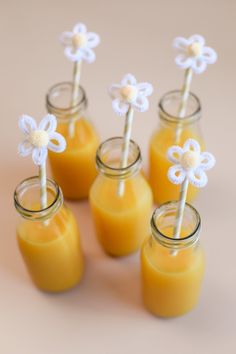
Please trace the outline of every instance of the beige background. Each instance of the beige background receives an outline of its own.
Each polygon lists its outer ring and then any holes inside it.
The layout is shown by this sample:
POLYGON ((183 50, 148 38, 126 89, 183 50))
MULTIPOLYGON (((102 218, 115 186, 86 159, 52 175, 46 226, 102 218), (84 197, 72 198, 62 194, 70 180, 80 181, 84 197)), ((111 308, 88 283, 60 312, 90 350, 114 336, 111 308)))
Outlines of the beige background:
POLYGON ((0 254, 0 354, 80 354, 162 353, 189 354, 236 353, 235 327, 236 323, 236 280, 235 189, 236 173, 235 164, 236 104, 235 87, 236 43, 235 0, 181 0, 177 1, 163 0, 128 1, 62 0, 21 1, 1 0, 0 27, 1 138, 0 142, 1 176, 0 191, 1 215, 0 254), (65 58, 57 37, 64 30, 70 30, 77 21, 85 22, 89 29, 100 34, 103 43, 96 49, 97 60, 93 65, 84 64, 81 80, 89 96, 90 112, 103 139, 121 133, 123 121, 112 112, 110 99, 107 93, 107 87, 110 83, 119 81, 123 74, 130 71, 134 73, 139 81, 150 81, 156 89, 150 101, 151 105, 149 112, 136 115, 133 136, 142 148, 145 166, 147 162, 147 147, 150 134, 157 126, 156 105, 161 95, 168 90, 180 87, 184 75, 174 64, 174 52, 171 46, 173 38, 178 35, 188 36, 195 33, 204 34, 208 44, 216 49, 219 55, 217 64, 210 66, 205 74, 194 77, 192 89, 201 99, 203 106, 202 125, 208 148, 217 157, 217 166, 209 175, 210 182, 196 203, 203 220, 202 241, 205 247, 207 259, 207 270, 200 304, 194 311, 183 317, 170 320, 155 319, 141 307, 138 255, 117 260, 105 256, 96 241, 87 202, 70 204, 80 223, 83 247, 86 255, 86 273, 81 286, 67 293, 58 295, 47 295, 38 291, 32 286, 18 251, 15 238, 15 224, 16 214, 13 206, 12 193, 17 183, 27 176, 35 174, 36 170, 30 159, 22 159, 17 156, 16 150, 20 137, 17 127, 18 115, 27 113, 39 119, 45 114, 44 97, 47 89, 56 82, 71 79, 72 65, 65 58))

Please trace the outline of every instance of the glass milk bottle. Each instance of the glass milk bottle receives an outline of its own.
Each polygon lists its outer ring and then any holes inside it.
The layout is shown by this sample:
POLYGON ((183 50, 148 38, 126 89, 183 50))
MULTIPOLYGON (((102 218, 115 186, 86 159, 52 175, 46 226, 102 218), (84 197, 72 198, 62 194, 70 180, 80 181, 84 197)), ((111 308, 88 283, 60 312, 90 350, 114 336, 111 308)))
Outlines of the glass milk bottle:
MULTIPOLYGON (((204 143, 199 124, 199 121, 201 117, 201 107, 199 99, 192 93, 190 93, 186 109, 186 115, 182 118, 177 117, 181 101, 181 91, 172 91, 165 94, 161 99, 159 103, 159 113, 160 121, 159 128, 153 135, 150 142, 149 153, 149 178, 154 197, 154 201, 159 205, 171 200, 178 200, 180 191, 180 187, 171 183, 168 179, 167 172, 171 164, 167 159, 166 153, 169 147, 173 145, 178 145, 182 146, 185 141, 189 138, 193 138, 199 142, 202 148, 204 147, 204 143), (178 130, 179 136, 175 135, 178 130)), ((188 190, 187 201, 193 201, 198 192, 198 189, 191 185, 188 190)))
POLYGON ((86 94, 83 88, 79 86, 79 93, 77 102, 72 107, 71 103, 72 91, 72 83, 67 82, 57 84, 50 89, 46 97, 46 103, 48 112, 56 116, 58 123, 57 131, 65 137, 67 144, 67 148, 62 154, 57 154, 49 151, 49 159, 53 177, 61 187, 65 197, 71 199, 81 199, 88 198, 89 190, 96 176, 95 157, 97 148, 99 143, 99 139, 92 123, 88 118, 86 109, 88 104, 86 94), (71 124, 74 124, 74 132, 72 135, 70 130, 71 124))
POLYGON ((139 147, 134 141, 130 141, 129 148, 128 166, 121 169, 120 164, 122 150, 123 138, 119 137, 115 137, 107 140, 101 144, 97 151, 96 158, 96 162, 99 174, 92 186, 90 193, 90 203, 96 231, 99 242, 107 253, 113 256, 123 256, 133 252, 139 249, 142 243, 149 233, 149 222, 152 209, 152 193, 148 184, 140 172, 141 164, 141 155, 139 147), (120 196, 117 192, 120 181, 124 184, 124 193, 120 196))
POLYGON ((47 185, 48 205, 45 209, 41 209, 40 204, 40 181, 38 177, 31 177, 21 182, 16 188, 14 195, 14 199, 15 207, 19 215, 17 230, 17 237, 19 248, 29 273, 34 283, 39 289, 50 292, 58 292, 66 290, 75 286, 80 282, 83 272, 83 258, 80 243, 80 236, 76 221, 72 213, 63 203, 63 196, 60 188, 53 180, 47 179, 47 185))
POLYGON ((205 265, 203 251, 200 245, 199 239, 201 226, 201 221, 200 216, 196 209, 186 203, 180 239, 173 239, 173 226, 175 222, 177 207, 177 202, 169 202, 164 204, 154 211, 151 221, 151 235, 142 246, 141 257, 142 291, 144 304, 148 311, 158 316, 165 317, 170 317, 182 315, 190 310, 198 303, 204 272, 205 265))

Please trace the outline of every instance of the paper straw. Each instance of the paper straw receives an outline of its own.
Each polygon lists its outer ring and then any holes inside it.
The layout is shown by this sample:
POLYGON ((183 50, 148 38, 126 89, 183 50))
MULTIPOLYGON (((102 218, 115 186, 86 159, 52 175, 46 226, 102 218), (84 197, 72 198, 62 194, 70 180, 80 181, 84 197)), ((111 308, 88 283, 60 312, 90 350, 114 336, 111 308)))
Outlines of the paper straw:
MULTIPOLYGON (((79 87, 81 75, 81 71, 82 61, 80 60, 81 61, 76 61, 74 64, 73 78, 73 82, 72 101, 72 107, 73 107, 77 104, 78 100, 79 92, 79 87)), ((69 134, 70 138, 73 138, 75 133, 75 123, 76 119, 71 119, 70 123, 69 124, 69 134)))
MULTIPOLYGON (((25 157, 31 154, 34 164, 38 166, 39 172, 40 194, 40 209, 42 210, 46 209, 48 205, 47 196, 47 188, 46 165, 46 161, 48 154, 48 149, 55 153, 59 153, 64 151, 66 147, 66 142, 64 137, 60 134, 56 132, 57 125, 57 121, 55 116, 51 114, 47 114, 41 121, 38 125, 35 119, 28 115, 22 115, 19 120, 19 126, 20 130, 24 133, 24 139, 18 146, 18 151, 21 156, 25 157)), ((43 225, 49 225, 49 220, 42 221, 43 225)))
MULTIPOLYGON (((126 168, 128 164, 129 150, 129 146, 131 135, 132 126, 134 111, 143 112, 147 111, 149 107, 149 103, 147 97, 151 95, 153 91, 152 85, 146 82, 138 83, 136 79, 132 74, 129 73, 124 76, 119 84, 112 84, 109 90, 112 98, 112 105, 114 112, 120 116, 125 116, 125 121, 123 139, 121 150, 120 168, 122 169, 126 168)), ((125 181, 121 178, 125 176, 121 176, 118 182, 117 194, 119 197, 123 196, 125 187, 125 181)))
MULTIPOLYGON (((175 239, 179 239, 180 237, 182 224, 184 213, 185 206, 187 195, 188 188, 189 182, 187 178, 185 178, 185 179, 181 186, 179 203, 178 206, 177 210, 175 223, 173 237, 175 239)), ((178 253, 177 250, 173 250, 172 249, 171 254, 175 256, 178 253)))
MULTIPOLYGON (((127 113, 125 122, 124 133, 123 143, 122 146, 121 163, 120 167, 123 168, 127 166, 129 153, 129 142, 130 142, 132 126, 133 118, 134 111, 132 107, 130 107, 127 113)), ((125 187, 125 182, 122 180, 120 180, 118 184, 117 194, 119 197, 123 196, 125 187)))
POLYGON ((39 170, 40 188, 40 195, 41 205, 41 209, 45 209, 47 206, 47 189, 46 182, 47 184, 46 177, 46 163, 43 163, 43 164, 39 166, 39 170))
MULTIPOLYGON (((173 239, 177 239, 181 238, 181 231, 184 214, 185 207, 187 196, 188 186, 190 182, 194 187, 201 188, 205 187, 207 185, 208 179, 205 171, 210 170, 215 164, 215 158, 211 153, 207 152, 201 152, 200 144, 196 140, 192 139, 187 139, 182 147, 174 145, 168 148, 167 152, 167 156, 168 160, 174 164, 174 165, 169 168, 167 174, 168 178, 173 184, 177 185, 181 185, 179 201, 177 205, 176 215, 174 225, 173 235, 173 239)), ((179 252, 174 249, 169 254, 175 255, 179 252)))
POLYGON ((192 79, 192 75, 193 73, 191 68, 189 68, 185 70, 185 75, 184 82, 181 92, 182 90, 182 94, 181 101, 179 109, 178 116, 180 119, 176 127, 175 136, 175 143, 178 144, 180 139, 182 129, 181 118, 182 118, 186 115, 186 111, 187 103, 189 97, 190 87, 192 79))

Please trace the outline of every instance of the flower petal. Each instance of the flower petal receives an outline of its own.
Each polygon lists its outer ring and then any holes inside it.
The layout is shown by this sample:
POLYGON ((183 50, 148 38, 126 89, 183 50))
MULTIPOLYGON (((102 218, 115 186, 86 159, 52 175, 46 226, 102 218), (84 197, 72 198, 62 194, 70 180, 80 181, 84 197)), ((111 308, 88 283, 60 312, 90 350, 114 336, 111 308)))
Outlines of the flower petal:
POLYGON ((25 140, 18 145, 18 152, 21 156, 25 157, 31 154, 33 149, 33 147, 30 142, 27 139, 25 140))
POLYGON ((176 145, 177 146, 172 146, 168 149, 167 153, 167 157, 169 161, 175 164, 177 164, 179 163, 183 153, 183 149, 181 147, 176 145))
POLYGON ((73 62, 74 62, 78 61, 82 59, 81 49, 77 49, 76 51, 73 47, 66 47, 64 51, 65 56, 70 60, 73 62))
POLYGON ((214 64, 216 62, 217 58, 217 54, 214 49, 213 49, 209 47, 204 47, 202 51, 202 56, 207 64, 214 64))
POLYGON ((167 175, 169 180, 174 184, 182 184, 184 180, 186 177, 186 173, 181 166, 182 165, 177 164, 169 168, 168 173, 167 175))
POLYGON ((122 86, 133 85, 134 87, 137 83, 137 80, 136 79, 132 74, 129 73, 127 74, 122 78, 121 83, 122 86))
POLYGON ((50 133, 55 132, 55 131, 57 127, 57 121, 55 116, 51 114, 47 114, 41 121, 39 124, 39 129, 42 130, 47 131, 45 132, 50 133))
POLYGON ((18 124, 21 131, 26 135, 28 135, 33 131, 37 129, 37 125, 35 120, 31 117, 27 115, 22 115, 19 119, 19 120, 18 124))
POLYGON ((190 44, 197 42, 201 45, 202 48, 205 44, 205 40, 203 36, 196 34, 194 35, 190 37, 189 36, 189 40, 190 44))
POLYGON ((73 33, 73 32, 66 31, 68 32, 63 32, 60 37, 59 39, 62 44, 66 46, 68 46, 72 45, 72 38, 74 34, 73 33))
POLYGON ((88 32, 86 36, 87 38, 87 44, 89 48, 93 48, 97 46, 100 42, 100 38, 99 35, 93 32, 89 32, 89 34, 88 32))
POLYGON ((117 98, 113 100, 112 103, 113 111, 114 109, 115 113, 121 116, 123 116, 127 113, 129 108, 129 104, 123 101, 122 101, 118 98, 117 98))
POLYGON ((202 56, 200 57, 194 58, 193 60, 192 69, 196 74, 200 74, 204 72, 205 71, 207 67, 207 63, 203 57, 202 56))
POLYGON ((193 59, 188 57, 186 53, 181 53, 183 54, 179 54, 175 59, 175 61, 176 65, 183 69, 188 69, 186 68, 192 67, 193 63, 193 59))
POLYGON ((121 85, 119 84, 114 84, 110 86, 109 90, 109 94, 110 94, 112 98, 117 98, 122 99, 120 92, 121 88, 121 85))
POLYGON ((189 151, 193 151, 200 154, 201 150, 199 143, 195 140, 193 139, 189 139, 184 143, 183 148, 183 150, 184 152, 189 151))
POLYGON ((58 153, 64 151, 66 148, 66 141, 64 137, 60 134, 56 132, 53 132, 49 134, 49 136, 50 140, 48 144, 48 149, 50 149, 50 150, 58 153), (57 142, 56 144, 51 141, 53 140, 57 142))
POLYGON ((153 93, 153 86, 149 83, 143 82, 145 83, 141 83, 137 84, 138 92, 140 95, 149 96, 153 93))
POLYGON ((136 110, 140 112, 144 112, 144 111, 148 110, 149 106, 149 102, 147 98, 144 96, 138 95, 135 101, 131 103, 132 107, 136 110))
POLYGON ((190 183, 196 187, 198 188, 202 188, 203 187, 207 184, 208 180, 206 173, 199 167, 194 171, 193 170, 189 170, 187 174, 187 178, 188 178, 190 183))
POLYGON ((73 31, 73 33, 76 34, 81 33, 85 34, 87 31, 86 25, 82 23, 78 23, 74 26, 73 31))
POLYGON ((215 158, 211 153, 207 152, 202 152, 204 153, 201 153, 200 157, 201 161, 199 165, 199 167, 203 170, 208 170, 212 168, 213 166, 214 168, 215 162, 215 158))
POLYGON ((96 56, 93 50, 87 47, 88 48, 84 47, 80 49, 81 53, 81 58, 87 62, 90 63, 94 62, 96 58, 96 56))
POLYGON ((189 40, 182 37, 176 37, 173 42, 173 47, 177 49, 179 49, 185 51, 186 51, 186 50, 190 43, 189 40))
POLYGON ((41 165, 45 163, 47 156, 47 149, 46 147, 43 147, 39 148, 33 148, 32 157, 33 160, 36 165, 41 165))

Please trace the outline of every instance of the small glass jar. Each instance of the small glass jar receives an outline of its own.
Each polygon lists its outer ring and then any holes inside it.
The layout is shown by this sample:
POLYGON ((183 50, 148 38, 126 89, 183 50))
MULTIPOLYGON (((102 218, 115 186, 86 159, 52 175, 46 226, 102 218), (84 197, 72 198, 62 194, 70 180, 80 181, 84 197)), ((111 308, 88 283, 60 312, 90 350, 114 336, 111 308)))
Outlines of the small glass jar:
POLYGON ((122 137, 115 137, 107 140, 101 144, 97 151, 96 158, 96 162, 99 174, 91 188, 90 195, 90 203, 98 239, 106 252, 113 256, 122 256, 127 255, 139 249, 142 243, 149 233, 149 222, 152 210, 152 204, 153 202, 151 189, 146 180, 140 172, 141 164, 141 155, 139 147, 134 141, 130 141, 129 148, 128 166, 121 169, 120 165, 123 141, 122 137), (118 186, 120 182, 124 183, 124 193, 120 196, 118 193, 118 186))
POLYGON ((48 112, 57 116, 58 126, 57 131, 65 137, 67 144, 66 150, 59 154, 49 151, 49 159, 54 180, 61 186, 64 197, 71 199, 81 199, 88 198, 89 190, 97 174, 95 164, 95 157, 97 148, 99 144, 99 139, 94 127, 87 115, 87 98, 84 90, 80 85, 78 99, 73 106, 71 105, 72 89, 72 83, 68 82, 64 82, 55 85, 50 89, 46 97, 46 103, 48 112), (70 128, 72 123, 74 127, 74 132, 71 136, 70 128))
MULTIPOLYGON (((181 91, 172 91, 165 94, 161 99, 158 105, 159 109, 160 125, 158 130, 153 135, 150 142, 149 153, 149 178, 154 197, 155 202, 160 205, 171 200, 178 200, 180 191, 180 185, 174 185, 168 180, 167 173, 171 164, 166 157, 168 148, 173 145, 178 145, 182 146, 187 139, 192 138, 198 141, 201 147, 204 148, 204 143, 199 124, 199 121, 201 117, 201 107, 199 99, 192 93, 190 93, 186 109, 186 115, 182 118, 178 118, 178 111, 180 106, 182 94, 181 91), (180 133, 177 136, 176 131, 180 133)), ((197 188, 191 185, 188 187, 187 201, 189 202, 195 199, 198 192, 197 188)))
POLYGON ((14 194, 14 201, 15 207, 20 216, 17 228, 17 239, 20 250, 29 273, 35 285, 42 290, 52 292, 58 292, 66 290, 75 286, 80 282, 83 272, 83 260, 80 243, 80 236, 76 221, 72 213, 63 203, 63 196, 60 188, 53 180, 47 179, 47 187, 48 205, 45 209, 41 209, 40 204, 40 182, 38 177, 31 177, 21 182, 17 187, 14 194))
POLYGON ((204 254, 199 242, 201 223, 200 215, 195 208, 186 203, 184 214, 180 239, 173 239, 173 227, 175 220, 178 202, 169 202, 164 204, 154 211, 151 221, 151 235, 143 245, 141 253, 142 289, 144 306, 152 313, 158 316, 165 317, 172 317, 182 315, 191 310, 198 302, 205 267, 204 254))

